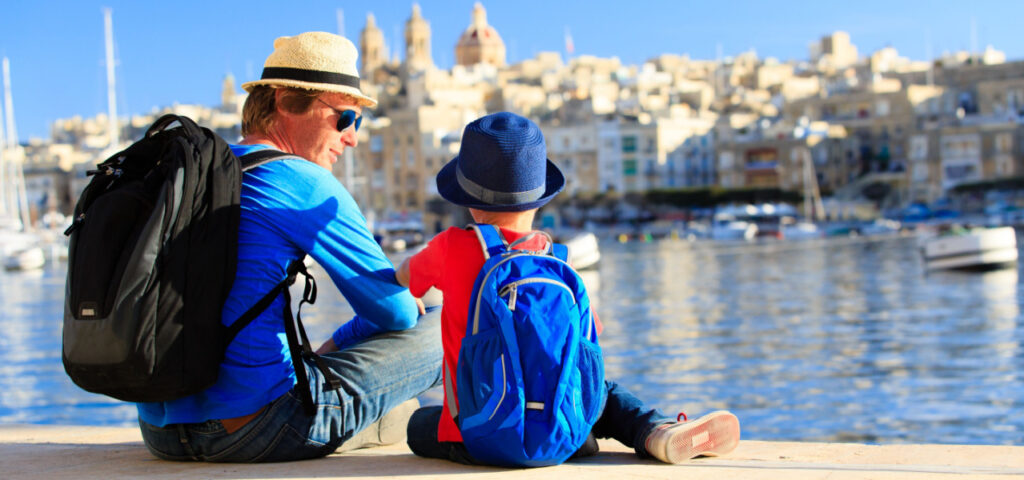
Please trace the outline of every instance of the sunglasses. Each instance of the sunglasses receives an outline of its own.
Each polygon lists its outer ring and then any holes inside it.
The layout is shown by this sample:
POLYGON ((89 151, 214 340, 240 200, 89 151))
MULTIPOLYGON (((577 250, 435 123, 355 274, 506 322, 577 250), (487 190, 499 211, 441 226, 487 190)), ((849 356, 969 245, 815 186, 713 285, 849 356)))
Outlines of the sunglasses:
POLYGON ((318 97, 317 100, 327 106, 334 111, 339 114, 339 118, 336 127, 339 132, 342 132, 346 129, 354 124, 356 132, 361 127, 362 115, 357 114, 355 110, 342 110, 335 108, 318 97))

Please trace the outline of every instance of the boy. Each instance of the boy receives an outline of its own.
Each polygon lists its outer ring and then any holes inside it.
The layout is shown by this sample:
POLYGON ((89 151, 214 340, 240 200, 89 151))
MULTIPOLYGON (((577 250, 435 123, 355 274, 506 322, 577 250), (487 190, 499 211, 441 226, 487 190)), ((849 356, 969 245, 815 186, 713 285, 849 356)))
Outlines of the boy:
MULTIPOLYGON (((528 119, 506 111, 478 118, 465 128, 458 156, 442 168, 436 179, 438 191, 447 201, 468 208, 475 222, 495 225, 509 244, 531 233, 535 212, 564 188, 565 179, 555 164, 547 159, 544 138, 538 126, 528 119)), ((634 448, 640 457, 652 456, 668 463, 677 463, 701 455, 723 455, 734 449, 739 440, 739 423, 735 416, 725 411, 714 412, 692 422, 676 422, 655 409, 645 408, 639 400, 614 382, 606 381, 607 396, 605 409, 591 432, 594 437, 615 439, 634 448)), ((398 283, 409 287, 414 297, 421 297, 432 285, 443 292, 442 323, 443 367, 446 403, 457 394, 454 375, 462 340, 465 335, 471 290, 485 259, 475 232, 452 227, 433 238, 425 249, 403 262, 395 273, 398 283)), ((458 428, 449 411, 440 406, 418 409, 409 422, 408 443, 413 452, 420 456, 449 459, 460 463, 478 464, 466 451, 458 428)), ((536 250, 544 246, 545 238, 538 236, 519 247, 536 250)), ((591 438, 575 456, 597 453, 596 442, 591 438)))

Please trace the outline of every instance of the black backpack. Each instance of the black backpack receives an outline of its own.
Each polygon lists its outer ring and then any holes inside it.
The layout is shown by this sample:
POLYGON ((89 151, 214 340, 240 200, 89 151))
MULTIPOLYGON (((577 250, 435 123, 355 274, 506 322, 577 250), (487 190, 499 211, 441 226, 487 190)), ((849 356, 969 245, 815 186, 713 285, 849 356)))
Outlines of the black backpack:
MULTIPOLYGON (((236 271, 242 171, 292 155, 266 149, 237 158, 223 139, 184 116, 164 115, 153 124, 142 139, 98 165, 76 205, 73 223, 65 233, 70 236, 63 331, 63 364, 72 381, 85 390, 132 402, 169 401, 196 393, 214 384, 228 343, 281 293, 286 296, 285 324, 298 382, 307 385, 301 356, 314 357, 329 380, 324 390, 337 389, 338 382, 313 353, 299 318, 292 320, 289 287, 300 273, 307 277, 303 303, 315 302, 316 285, 300 259, 291 263, 285 278, 228 328, 221 324, 222 307, 230 291, 236 271)), ((312 398, 304 398, 308 412, 312 409, 312 398)))

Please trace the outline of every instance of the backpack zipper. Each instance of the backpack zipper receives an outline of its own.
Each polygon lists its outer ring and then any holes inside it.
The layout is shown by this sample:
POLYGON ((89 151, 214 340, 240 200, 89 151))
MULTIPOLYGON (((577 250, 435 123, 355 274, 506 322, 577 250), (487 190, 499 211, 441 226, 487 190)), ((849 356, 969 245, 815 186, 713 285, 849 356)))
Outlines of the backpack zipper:
MULTIPOLYGON (((489 277, 499 265, 519 255, 540 255, 533 252, 517 250, 517 251, 506 253, 507 257, 503 258, 492 267, 486 274, 480 284, 482 289, 486 284, 489 277)), ((477 334, 479 330, 479 317, 481 302, 477 301, 475 310, 473 316, 473 325, 472 334, 477 334)), ((548 257, 567 266, 571 269, 572 267, 557 257, 541 254, 540 256, 548 257)), ((577 301, 574 294, 574 303, 577 301)), ((477 293, 479 299, 479 290, 477 293)))
POLYGON ((508 307, 511 311, 515 311, 515 305, 517 298, 517 291, 519 286, 532 283, 545 283, 560 286, 571 294, 575 304, 576 300, 570 288, 562 282, 544 277, 532 277, 530 278, 522 279, 505 285, 498 292, 499 296, 509 295, 508 307))

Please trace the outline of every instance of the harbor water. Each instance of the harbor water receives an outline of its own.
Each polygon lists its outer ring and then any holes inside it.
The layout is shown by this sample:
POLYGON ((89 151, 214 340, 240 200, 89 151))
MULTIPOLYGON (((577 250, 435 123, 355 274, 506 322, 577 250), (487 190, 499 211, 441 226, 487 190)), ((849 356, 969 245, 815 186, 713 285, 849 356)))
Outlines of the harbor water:
MULTIPOLYGON (((744 244, 665 240, 646 243, 602 241, 602 263, 583 274, 605 329, 601 339, 609 376, 670 415, 683 410, 692 417, 716 409, 730 409, 740 418, 745 439, 885 443, 1024 444, 1024 321, 1020 312, 1024 296, 1016 267, 985 273, 926 272, 914 237, 894 237, 879 239, 834 239, 744 244)), ((0 272, 0 423, 136 425, 135 408, 130 405, 79 390, 65 375, 60 356, 65 267, 57 264, 39 272, 0 272)), ((322 272, 319 303, 302 311, 311 338, 323 339, 352 312, 322 272)), ((431 391, 423 400, 440 402, 440 391, 431 391)))

